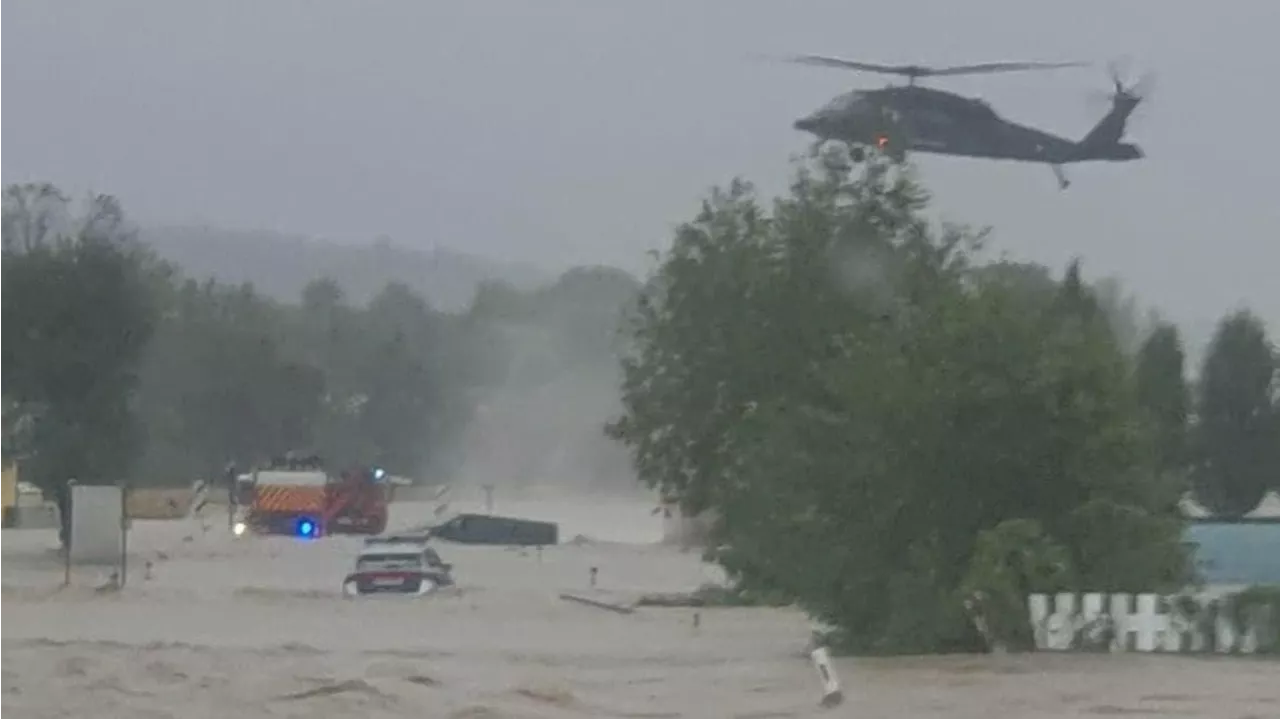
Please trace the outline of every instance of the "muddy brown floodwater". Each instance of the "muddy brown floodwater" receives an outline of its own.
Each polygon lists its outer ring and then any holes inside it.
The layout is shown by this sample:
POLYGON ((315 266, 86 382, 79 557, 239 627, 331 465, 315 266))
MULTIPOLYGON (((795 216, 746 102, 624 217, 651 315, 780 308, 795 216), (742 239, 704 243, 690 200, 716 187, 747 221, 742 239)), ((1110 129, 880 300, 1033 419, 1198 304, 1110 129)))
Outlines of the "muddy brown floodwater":
MULTIPOLYGON (((425 599, 345 600, 338 587, 360 540, 334 537, 307 543, 284 538, 237 539, 184 522, 137 522, 131 540, 136 568, 123 592, 97 592, 103 573, 80 568, 70 589, 57 590, 62 574, 51 552, 52 534, 36 530, 6 530, 3 543, 3 705, 13 719, 65 717, 125 718, 390 717, 648 718, 919 717, 1068 717, 1153 716, 1272 719, 1280 716, 1280 664, 1263 660, 1142 655, 1035 655, 838 659, 834 662, 847 696, 842 707, 821 709, 819 679, 803 652, 810 624, 794 611, 763 609, 701 610, 697 627, 690 609, 643 609, 624 616, 557 599, 561 591, 587 591, 590 567, 597 567, 601 596, 630 596, 643 591, 681 591, 719 577, 694 554, 648 543, 657 536, 648 506, 576 506, 544 502, 505 510, 560 520, 566 538, 582 533, 598 540, 535 552, 441 545, 438 550, 457 567, 459 590, 425 599), (145 561, 154 563, 150 580, 140 576, 145 561)), ((411 524, 430 509, 397 505, 397 522, 411 524)))

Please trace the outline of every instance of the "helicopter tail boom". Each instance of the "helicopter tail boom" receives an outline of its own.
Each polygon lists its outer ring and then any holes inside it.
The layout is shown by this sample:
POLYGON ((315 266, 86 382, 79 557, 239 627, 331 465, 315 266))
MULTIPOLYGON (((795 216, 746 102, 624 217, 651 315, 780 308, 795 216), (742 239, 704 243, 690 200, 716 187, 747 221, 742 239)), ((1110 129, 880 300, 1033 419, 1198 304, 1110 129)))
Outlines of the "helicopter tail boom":
POLYGON ((1111 95, 1111 108, 1107 113, 1077 144, 1080 160, 1094 159, 1119 161, 1139 159, 1144 156, 1142 150, 1135 144, 1122 142, 1130 116, 1144 99, 1144 94, 1140 92, 1137 86, 1125 86, 1116 74, 1113 74, 1114 91, 1111 95))
POLYGON ((1106 155, 1108 151, 1121 145, 1128 119, 1139 101, 1135 100, 1117 100, 1110 111, 1083 137, 1078 144, 1082 154, 1090 156, 1097 154, 1106 155))

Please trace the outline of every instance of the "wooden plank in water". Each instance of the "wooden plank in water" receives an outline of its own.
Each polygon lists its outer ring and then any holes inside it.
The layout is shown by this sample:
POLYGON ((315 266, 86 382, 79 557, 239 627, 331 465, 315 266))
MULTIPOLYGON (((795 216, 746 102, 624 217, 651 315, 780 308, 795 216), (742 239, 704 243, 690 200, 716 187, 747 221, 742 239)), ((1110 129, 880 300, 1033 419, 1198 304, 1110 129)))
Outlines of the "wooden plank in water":
POLYGON ((624 604, 615 603, 574 594, 567 593, 563 593, 558 596, 563 600, 576 602, 597 608, 621 614, 630 614, 635 611, 634 607, 624 604))

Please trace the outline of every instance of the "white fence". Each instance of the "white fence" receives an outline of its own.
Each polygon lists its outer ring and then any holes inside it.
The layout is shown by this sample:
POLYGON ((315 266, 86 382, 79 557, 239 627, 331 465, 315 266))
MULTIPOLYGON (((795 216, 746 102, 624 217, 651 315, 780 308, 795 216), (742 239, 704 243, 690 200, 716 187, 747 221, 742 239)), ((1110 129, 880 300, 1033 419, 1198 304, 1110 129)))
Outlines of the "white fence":
POLYGON ((1087 593, 1080 595, 1065 593, 1056 595, 1034 594, 1027 599, 1036 649, 1065 651, 1091 646, 1117 651, 1162 652, 1192 652, 1214 650, 1223 653, 1252 653, 1257 649, 1260 633, 1272 631, 1271 622, 1280 621, 1280 617, 1252 616, 1247 626, 1236 626, 1231 612, 1223 610, 1213 594, 1174 596, 1087 593))

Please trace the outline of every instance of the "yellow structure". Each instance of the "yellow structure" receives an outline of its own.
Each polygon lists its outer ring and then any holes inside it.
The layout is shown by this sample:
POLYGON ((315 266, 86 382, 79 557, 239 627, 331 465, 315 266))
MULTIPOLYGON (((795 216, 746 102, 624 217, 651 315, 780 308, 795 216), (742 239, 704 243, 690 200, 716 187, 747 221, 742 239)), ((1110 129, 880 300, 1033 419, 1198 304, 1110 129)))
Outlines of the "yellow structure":
POLYGON ((0 516, 4 516, 10 507, 18 507, 18 465, 10 462, 7 467, 0 463, 0 516))

